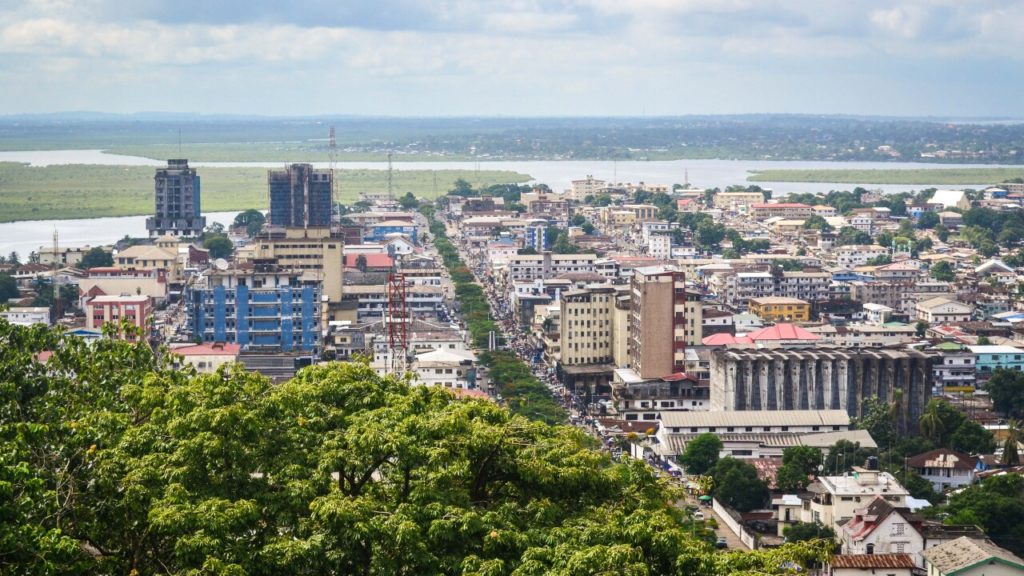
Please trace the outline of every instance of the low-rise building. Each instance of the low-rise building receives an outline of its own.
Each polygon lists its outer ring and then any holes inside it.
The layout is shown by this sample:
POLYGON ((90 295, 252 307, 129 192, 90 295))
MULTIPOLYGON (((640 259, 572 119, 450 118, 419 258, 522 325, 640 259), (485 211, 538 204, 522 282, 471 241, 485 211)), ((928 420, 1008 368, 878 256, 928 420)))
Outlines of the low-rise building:
POLYGON ((915 318, 920 321, 924 321, 930 324, 965 322, 970 320, 974 311, 973 306, 943 297, 935 297, 917 303, 915 309, 915 318))
POLYGON ((451 389, 470 389, 476 387, 476 357, 471 351, 443 349, 440 348, 416 355, 411 368, 421 382, 425 385, 433 385, 451 389))
POLYGON ((928 576, 1015 576, 1024 575, 1024 560, 1019 557, 987 540, 978 540, 964 536, 923 551, 924 567, 928 576))
POLYGON ((198 373, 205 374, 215 373, 222 365, 236 362, 241 351, 241 346, 237 344, 229 344, 221 342, 208 343, 180 346, 172 348, 171 352, 181 358, 180 365, 188 365, 194 367, 198 373))
POLYGON ((978 463, 978 458, 945 448, 939 448, 909 458, 906 463, 908 467, 914 470, 923 478, 931 482, 937 493, 973 484, 978 463))
POLYGON ((100 295, 87 300, 85 304, 86 328, 92 330, 99 330, 107 323, 118 323, 126 320, 131 326, 139 329, 144 337, 148 335, 149 324, 152 314, 152 305, 149 297, 142 295, 100 295))
POLYGON ((910 554, 920 564, 920 553, 924 548, 923 538, 919 530, 921 519, 911 513, 909 509, 896 506, 883 496, 876 496, 866 504, 854 509, 854 517, 843 523, 837 535, 841 541, 843 553, 852 554, 910 554))
POLYGON ((3 319, 12 324, 22 326, 30 326, 36 324, 51 325, 50 309, 46 307, 11 307, 5 310, 0 310, 0 319, 3 319))
POLYGON ((748 301, 748 308, 751 313, 755 314, 765 322, 805 322, 810 320, 810 303, 796 298, 776 297, 764 297, 760 298, 753 298, 748 301))
POLYGON ((916 568, 913 558, 908 554, 850 554, 844 553, 833 556, 829 562, 828 576, 865 576, 877 574, 883 574, 887 576, 911 576, 916 568))

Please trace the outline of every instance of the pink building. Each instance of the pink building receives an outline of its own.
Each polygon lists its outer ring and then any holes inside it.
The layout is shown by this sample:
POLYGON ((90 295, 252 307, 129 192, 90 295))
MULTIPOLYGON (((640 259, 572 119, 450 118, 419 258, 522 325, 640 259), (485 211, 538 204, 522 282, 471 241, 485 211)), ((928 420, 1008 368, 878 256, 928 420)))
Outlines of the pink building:
POLYGON ((100 295, 90 299, 85 303, 86 310, 87 328, 93 330, 100 330, 104 324, 109 322, 118 323, 123 320, 127 320, 130 324, 139 328, 145 333, 153 310, 150 298, 144 295, 100 295))

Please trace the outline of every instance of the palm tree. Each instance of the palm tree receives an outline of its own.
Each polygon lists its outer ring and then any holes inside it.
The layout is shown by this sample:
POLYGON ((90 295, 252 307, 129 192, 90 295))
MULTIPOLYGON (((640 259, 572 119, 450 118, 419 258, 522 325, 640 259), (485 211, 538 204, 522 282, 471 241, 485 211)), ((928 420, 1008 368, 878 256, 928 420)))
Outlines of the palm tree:
POLYGON ((895 430, 898 436, 906 433, 906 414, 903 391, 902 389, 895 389, 892 393, 892 398, 888 407, 888 419, 895 424, 895 430))
POLYGON ((937 411, 933 406, 929 405, 925 412, 920 418, 918 422, 919 428, 922 434, 926 437, 932 440, 937 444, 941 444, 941 438, 944 428, 942 420, 937 411))
POLYGON ((1024 435, 1024 431, 1021 427, 1021 420, 1012 419, 1008 421, 1007 437, 1004 442, 1001 463, 1008 466, 1015 466, 1020 465, 1020 457, 1018 449, 1018 445, 1024 435))

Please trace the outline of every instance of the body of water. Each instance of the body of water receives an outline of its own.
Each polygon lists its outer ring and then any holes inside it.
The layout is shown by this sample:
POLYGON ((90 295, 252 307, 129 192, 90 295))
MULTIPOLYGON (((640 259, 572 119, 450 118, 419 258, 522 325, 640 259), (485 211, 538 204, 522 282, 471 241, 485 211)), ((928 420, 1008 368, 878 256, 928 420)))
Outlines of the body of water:
MULTIPOLYGON (((746 184, 751 171, 771 169, 918 169, 977 168, 977 165, 912 163, 717 160, 627 161, 567 161, 393 162, 394 170, 506 170, 529 174, 534 182, 548 184, 553 190, 561 191, 570 187, 571 181, 590 175, 609 182, 665 184, 684 183, 688 179, 692 185, 701 188, 725 187, 736 184, 746 184)), ((51 243, 53 228, 58 228, 62 245, 73 246, 109 244, 126 235, 145 236, 145 215, 81 220, 43 220, 0 224, 0 253, 7 254, 14 249, 25 258, 30 251, 51 243)), ((36 166, 71 164, 162 166, 164 162, 142 157, 107 154, 100 150, 0 151, 0 162, 21 162, 36 166)), ((855 184, 833 183, 796 183, 758 182, 759 186, 772 189, 777 197, 792 193, 853 189, 855 184)), ((206 167, 281 167, 282 162, 195 162, 190 164, 199 169, 206 167)), ((943 186, 920 184, 916 185, 872 185, 864 187, 891 193, 943 186)), ((387 162, 337 162, 337 169, 387 169, 387 162)), ((218 221, 227 224, 236 213, 215 213, 206 215, 209 222, 218 221)), ((962 188, 983 188, 991 183, 979 183, 962 188)), ((327 168, 328 162, 310 162, 316 167, 327 168)), ((344 174, 340 173, 340 183, 344 186, 344 174)))

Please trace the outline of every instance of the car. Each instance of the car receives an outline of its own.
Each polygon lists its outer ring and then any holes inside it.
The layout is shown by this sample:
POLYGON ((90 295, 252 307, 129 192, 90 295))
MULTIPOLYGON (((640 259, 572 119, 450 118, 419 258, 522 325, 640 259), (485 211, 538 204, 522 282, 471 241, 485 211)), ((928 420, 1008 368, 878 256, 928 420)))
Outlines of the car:
POLYGON ((719 549, 723 549, 728 548, 728 544, 725 537, 719 537, 715 543, 715 547, 719 549))
POLYGON ((700 511, 697 511, 693 513, 694 520, 695 519, 700 521, 704 521, 705 517, 704 513, 700 511))

